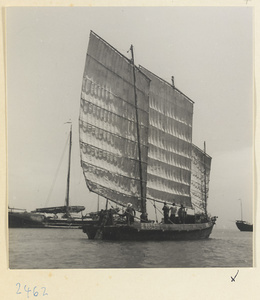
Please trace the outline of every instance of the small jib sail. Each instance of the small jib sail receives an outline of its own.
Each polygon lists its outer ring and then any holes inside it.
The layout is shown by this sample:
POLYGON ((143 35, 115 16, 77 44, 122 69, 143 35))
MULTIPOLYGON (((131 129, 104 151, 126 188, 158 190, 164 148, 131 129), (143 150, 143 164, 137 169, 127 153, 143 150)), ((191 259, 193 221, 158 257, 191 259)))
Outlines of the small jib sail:
POLYGON ((81 163, 87 186, 92 191, 118 204, 125 205, 130 202, 137 211, 145 212, 146 201, 155 201, 173 203, 190 208, 195 206, 204 211, 207 203, 211 158, 203 151, 192 144, 193 101, 180 91, 172 84, 168 83, 143 67, 134 65, 132 53, 132 59, 128 59, 96 34, 91 31, 83 79, 81 98, 79 123, 80 137, 81 163))

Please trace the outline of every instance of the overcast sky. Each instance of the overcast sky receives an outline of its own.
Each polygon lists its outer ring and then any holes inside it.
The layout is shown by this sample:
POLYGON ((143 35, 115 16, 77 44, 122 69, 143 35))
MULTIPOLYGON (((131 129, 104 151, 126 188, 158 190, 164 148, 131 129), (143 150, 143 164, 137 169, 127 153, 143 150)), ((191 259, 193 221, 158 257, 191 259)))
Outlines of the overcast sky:
POLYGON ((97 196, 88 192, 80 165, 79 155, 78 119, 82 79, 90 29, 95 32, 126 56, 131 44, 134 45, 135 61, 164 79, 170 82, 171 75, 175 77, 175 86, 195 102, 193 125, 193 143, 201 148, 206 140, 208 153, 212 159, 208 209, 211 214, 219 216, 218 226, 234 228, 234 220, 240 218, 240 203, 237 199, 242 199, 244 220, 252 221, 253 193, 253 155, 253 88, 252 7, 214 7, 120 8, 7 8, 7 76, 8 150, 8 178, 9 206, 31 210, 37 207, 64 205, 66 189, 66 175, 68 155, 66 152, 59 173, 57 171, 69 131, 69 125, 64 123, 70 120, 73 122, 73 138, 71 188, 71 205, 85 205, 88 211, 95 210, 97 196))

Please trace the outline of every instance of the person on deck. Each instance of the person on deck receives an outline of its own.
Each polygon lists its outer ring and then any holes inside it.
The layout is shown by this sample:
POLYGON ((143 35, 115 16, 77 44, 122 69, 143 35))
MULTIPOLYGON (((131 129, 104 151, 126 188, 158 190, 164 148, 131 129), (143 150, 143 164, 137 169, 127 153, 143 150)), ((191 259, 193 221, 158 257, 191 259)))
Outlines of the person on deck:
POLYGON ((112 209, 109 209, 108 214, 107 226, 108 225, 113 225, 114 223, 113 217, 113 213, 112 209))
POLYGON ((170 219, 171 222, 174 223, 176 222, 176 220, 175 216, 177 211, 177 206, 176 208, 175 203, 173 203, 171 208, 170 209, 171 212, 170 219))
POLYGON ((166 202, 165 201, 163 208, 162 208, 164 215, 164 222, 165 224, 169 224, 169 210, 170 210, 166 202))
POLYGON ((135 209, 133 208, 131 203, 128 203, 127 206, 126 210, 124 214, 121 216, 126 216, 126 220, 128 225, 132 225, 130 224, 134 223, 134 219, 136 215, 135 209))
POLYGON ((179 222, 184 224, 185 223, 186 213, 184 206, 181 204, 181 206, 178 211, 179 222))
POLYGON ((102 208, 101 210, 98 214, 99 219, 98 220, 98 225, 101 225, 105 215, 105 212, 102 208))

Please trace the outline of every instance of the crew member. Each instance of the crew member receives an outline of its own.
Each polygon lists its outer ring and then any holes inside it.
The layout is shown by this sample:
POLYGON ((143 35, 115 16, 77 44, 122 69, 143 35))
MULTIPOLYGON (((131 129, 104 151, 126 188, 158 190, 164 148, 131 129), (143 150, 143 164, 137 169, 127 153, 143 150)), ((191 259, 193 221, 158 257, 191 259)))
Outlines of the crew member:
POLYGON ((162 208, 164 215, 164 223, 167 224, 169 223, 169 208, 166 202, 165 201, 163 208, 162 208))
POLYGON ((176 220, 175 216, 177 211, 177 206, 176 208, 175 203, 173 203, 171 208, 170 209, 171 214, 170 216, 170 220, 173 224, 174 222, 175 224, 176 220))
POLYGON ((185 223, 186 216, 186 212, 184 207, 181 203, 181 206, 178 211, 179 222, 181 223, 185 223))
POLYGON ((128 225, 132 225, 130 224, 134 223, 134 220, 136 213, 134 208, 133 208, 131 203, 128 203, 127 206, 126 210, 124 214, 121 216, 126 216, 126 220, 128 225))

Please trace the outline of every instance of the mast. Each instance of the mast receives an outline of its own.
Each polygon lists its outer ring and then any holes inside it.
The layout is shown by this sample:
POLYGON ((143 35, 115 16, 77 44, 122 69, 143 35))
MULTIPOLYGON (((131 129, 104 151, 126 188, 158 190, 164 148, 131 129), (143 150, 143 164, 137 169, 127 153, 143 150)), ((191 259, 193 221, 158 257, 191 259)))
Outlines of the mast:
POLYGON ((65 204, 67 211, 68 214, 69 212, 69 196, 70 180, 70 173, 71 157, 72 140, 72 123, 70 127, 70 131, 69 148, 69 153, 68 166, 67 183, 67 189, 66 193, 65 204))
POLYGON ((133 68, 133 73, 134 87, 135 105, 136 118, 137 128, 137 141, 138 145, 139 163, 139 168, 141 195, 141 210, 143 217, 146 213, 146 202, 143 196, 143 184, 142 171, 141 154, 140 135, 139 130, 138 111, 137 104, 137 100, 136 83, 135 68, 134 59, 133 46, 132 44, 130 48, 132 57, 131 61, 133 68))
POLYGON ((239 199, 241 208, 241 222, 243 220, 242 207, 242 201, 243 200, 239 199))
POLYGON ((207 189, 206 180, 207 182, 206 177, 206 143, 204 140, 204 194, 205 200, 204 198, 205 204, 205 212, 207 218, 207 189))

